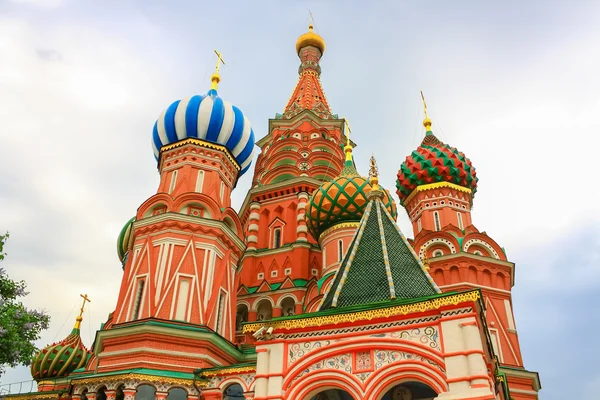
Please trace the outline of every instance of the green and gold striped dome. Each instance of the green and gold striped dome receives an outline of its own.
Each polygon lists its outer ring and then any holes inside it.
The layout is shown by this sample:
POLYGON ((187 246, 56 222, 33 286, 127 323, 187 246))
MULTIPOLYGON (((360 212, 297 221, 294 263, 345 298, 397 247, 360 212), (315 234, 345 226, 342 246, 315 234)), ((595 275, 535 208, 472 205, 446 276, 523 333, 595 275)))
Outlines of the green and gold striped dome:
MULTIPOLYGON (((347 156, 344 167, 340 176, 322 185, 314 191, 307 208, 306 217, 307 226, 316 241, 325 230, 341 223, 360 222, 368 201, 367 194, 371 191, 372 187, 368 179, 359 175, 356 170, 351 156, 347 156)), ((397 215, 396 206, 388 190, 383 190, 384 195, 382 201, 391 216, 395 219, 397 215)), ((346 149, 347 154, 351 154, 351 147, 349 153, 346 149)))
POLYGON ((80 321, 79 317, 76 325, 68 336, 63 340, 48 346, 38 352, 34 358, 31 367, 31 374, 34 379, 38 381, 42 379, 49 378, 65 377, 75 370, 84 366, 90 357, 90 353, 83 344, 80 335, 80 331, 79 327, 80 321))

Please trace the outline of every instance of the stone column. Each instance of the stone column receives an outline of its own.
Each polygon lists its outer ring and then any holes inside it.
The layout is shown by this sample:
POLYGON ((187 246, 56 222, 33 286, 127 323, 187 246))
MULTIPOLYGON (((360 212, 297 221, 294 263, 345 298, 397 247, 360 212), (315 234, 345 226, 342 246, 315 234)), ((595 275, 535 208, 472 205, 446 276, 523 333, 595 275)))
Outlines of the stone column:
POLYGON ((489 388, 490 384, 488 378, 488 370, 483 355, 484 355, 481 337, 478 325, 474 322, 472 323, 467 323, 462 325, 466 349, 469 351, 467 357, 470 375, 477 378, 471 380, 471 388, 489 388))
POLYGON ((250 203, 250 215, 248 219, 247 240, 247 250, 256 250, 258 239, 259 222, 260 216, 259 212, 260 208, 260 203, 256 202, 250 203))
POLYGON ((216 389, 211 389, 202 392, 203 396, 203 400, 222 400, 223 397, 221 392, 216 389))
POLYGON ((133 400, 135 399, 136 389, 132 388, 124 388, 123 390, 124 396, 124 400, 133 400))
POLYGON ((254 398, 254 392, 244 392, 243 395, 244 395, 244 399, 247 400, 253 400, 254 398))
POLYGON ((96 398, 97 393, 95 392, 90 392, 86 393, 86 396, 88 400, 95 400, 96 398))
POLYGON ((299 242, 308 242, 308 231, 305 219, 306 208, 309 196, 307 192, 301 192, 296 196, 298 197, 297 216, 297 236, 296 240, 299 242))
POLYGON ((112 390, 105 390, 106 400, 115 400, 116 396, 116 390, 114 389, 112 390))
POLYGON ((282 307, 280 306, 274 306, 272 312, 272 318, 282 317, 282 307))
POLYGON ((269 367, 269 350, 266 346, 259 345, 256 350, 257 356, 257 363, 255 379, 255 397, 267 398, 268 381, 269 367))

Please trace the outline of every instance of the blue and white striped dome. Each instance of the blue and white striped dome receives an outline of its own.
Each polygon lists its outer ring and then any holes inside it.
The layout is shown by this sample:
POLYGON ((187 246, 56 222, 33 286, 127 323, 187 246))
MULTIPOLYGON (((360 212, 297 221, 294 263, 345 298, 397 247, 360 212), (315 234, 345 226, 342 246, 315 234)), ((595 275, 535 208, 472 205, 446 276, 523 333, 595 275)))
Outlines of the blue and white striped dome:
POLYGON ((155 158, 158 159, 161 147, 187 138, 194 138, 225 146, 231 153, 239 165, 241 170, 240 175, 246 172, 251 165, 255 140, 253 131, 248 120, 238 108, 220 98, 215 89, 211 89, 205 96, 196 95, 174 102, 162 113, 154 125, 153 134, 153 147, 155 158))

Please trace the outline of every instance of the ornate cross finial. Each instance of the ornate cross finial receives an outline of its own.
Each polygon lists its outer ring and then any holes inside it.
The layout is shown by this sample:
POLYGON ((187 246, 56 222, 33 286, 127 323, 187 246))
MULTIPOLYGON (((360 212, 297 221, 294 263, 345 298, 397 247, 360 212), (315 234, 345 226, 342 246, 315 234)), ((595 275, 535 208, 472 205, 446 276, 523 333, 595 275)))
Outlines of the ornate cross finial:
POLYGON ((427 106, 426 102, 424 98, 423 91, 420 91, 421 96, 424 109, 425 119, 423 120, 423 124, 425 127, 427 132, 429 132, 432 123, 428 116, 427 111, 427 106))
POLYGON ((378 169, 374 155, 372 155, 370 159, 369 177, 370 179, 374 178, 378 178, 378 169))
POLYGON ((309 9, 310 21, 309 26, 309 30, 312 30, 314 26, 314 19, 311 11, 309 9))
POLYGON ((369 177, 369 181, 371 185, 371 191, 367 195, 369 200, 379 199, 383 199, 383 192, 379 186, 378 173, 378 169, 374 155, 372 155, 370 159, 369 177))
POLYGON ((346 161, 352 161, 352 147, 350 143, 350 139, 349 137, 351 132, 352 132, 349 124, 347 119, 343 117, 344 123, 344 129, 346 137, 346 145, 344 148, 344 150, 346 154, 346 161))
POLYGON ((220 52, 215 49, 214 50, 214 51, 217 56, 217 60, 216 65, 215 72, 211 77, 211 81, 212 83, 211 88, 212 90, 216 90, 219 82, 220 82, 220 74, 219 74, 221 63, 225 66, 225 63, 220 52))
POLYGON ((81 305, 79 316, 76 318, 75 329, 79 329, 80 327, 81 321, 83 320, 82 316, 86 302, 91 302, 87 294, 79 294, 81 295, 79 296, 83 298, 82 307, 81 305))
POLYGON ((215 49, 214 50, 214 51, 218 58, 217 57, 216 68, 216 73, 219 73, 221 62, 224 66, 225 64, 225 63, 220 52, 215 49))

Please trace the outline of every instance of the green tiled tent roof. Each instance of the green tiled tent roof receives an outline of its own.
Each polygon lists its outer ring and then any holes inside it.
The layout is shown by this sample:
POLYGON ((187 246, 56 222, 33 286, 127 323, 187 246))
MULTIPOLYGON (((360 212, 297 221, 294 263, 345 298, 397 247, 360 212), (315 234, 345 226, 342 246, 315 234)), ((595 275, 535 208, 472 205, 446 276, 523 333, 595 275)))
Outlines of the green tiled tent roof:
POLYGON ((421 262, 379 198, 374 198, 368 204, 355 236, 331 286, 326 294, 320 310, 325 310, 334 307, 344 307, 369 304, 397 299, 409 299, 433 295, 440 292, 421 262))

